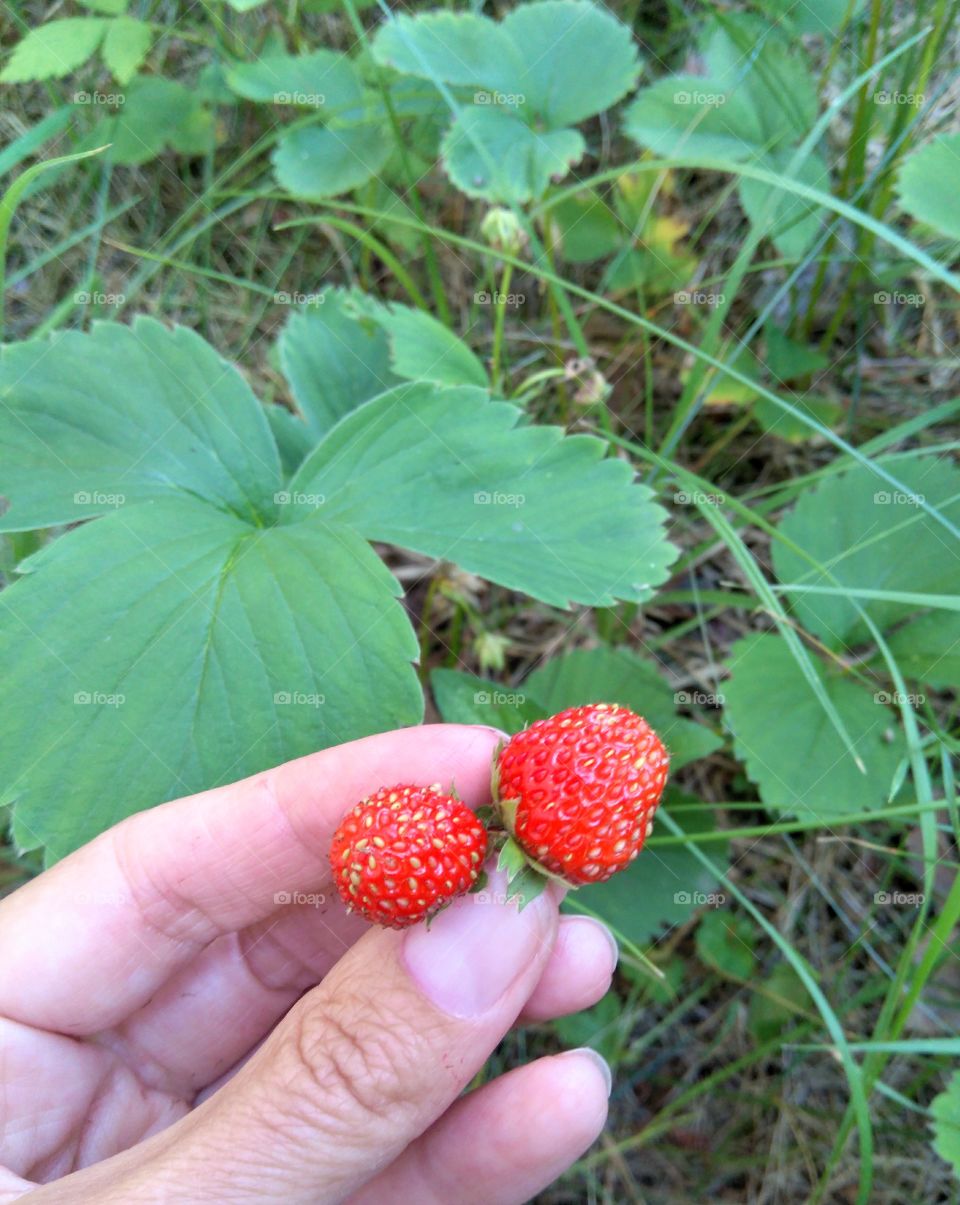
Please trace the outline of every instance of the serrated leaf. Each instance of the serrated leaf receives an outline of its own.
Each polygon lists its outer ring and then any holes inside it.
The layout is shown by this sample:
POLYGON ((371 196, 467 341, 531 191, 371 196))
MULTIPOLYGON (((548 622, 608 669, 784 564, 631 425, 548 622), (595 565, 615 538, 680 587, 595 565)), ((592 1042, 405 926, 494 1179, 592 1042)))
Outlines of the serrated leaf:
POLYGON ((412 665, 417 643, 398 598, 399 586, 369 547, 349 530, 301 526, 256 528, 203 501, 173 498, 126 508, 69 532, 27 562, 28 576, 3 593, 0 663, 7 688, 0 704, 0 760, 4 766, 4 802, 13 802, 15 839, 22 847, 46 846, 48 860, 61 856, 124 816, 155 803, 235 779, 322 747, 420 720, 421 698, 412 665))
MULTIPOLYGON (((773 543, 773 563, 781 583, 833 587, 853 586, 871 589, 953 595, 960 594, 960 561, 946 547, 943 528, 905 494, 900 494, 863 466, 824 479, 816 488, 804 492, 792 511, 779 523, 781 532, 829 571, 829 575, 811 567, 809 561, 779 541, 773 543)), ((935 456, 913 455, 883 462, 888 471, 954 522, 960 522, 960 471, 947 460, 935 456)), ((791 595, 792 606, 802 624, 838 650, 870 638, 853 603, 845 597, 797 593, 791 595)), ((901 603, 860 599, 858 604, 882 628, 911 613, 911 606, 901 603)))
POLYGON ((695 155, 729 160, 736 162, 755 157, 764 145, 764 131, 759 115, 748 95, 738 90, 724 91, 719 84, 699 76, 678 75, 666 78, 640 91, 627 109, 624 120, 625 130, 634 141, 660 155, 695 155))
POLYGON ((401 13, 381 27, 373 43, 373 57, 377 62, 407 74, 456 85, 482 85, 505 94, 516 90, 510 85, 522 76, 524 68, 521 56, 501 25, 487 17, 469 13, 433 12, 413 17, 401 13))
POLYGON ((147 56, 152 40, 152 32, 150 26, 143 22, 134 18, 123 16, 109 22, 103 44, 102 53, 105 65, 119 83, 125 84, 135 75, 147 56))
MULTIPOLYGON (((821 233, 823 223, 822 210, 817 204, 760 180, 744 178, 739 182, 739 194, 744 210, 754 227, 761 228, 785 257, 800 260, 821 233)), ((807 155, 799 169, 788 173, 793 157, 793 150, 785 148, 773 153, 763 165, 783 179, 793 179, 807 186, 830 193, 830 169, 818 154, 807 155)))
POLYGON ((137 76, 126 86, 125 102, 117 114, 103 122, 97 129, 98 137, 111 144, 106 153, 111 162, 132 165, 148 162, 169 147, 184 154, 199 155, 211 150, 215 144, 215 124, 213 114, 198 94, 179 82, 157 76, 137 76))
POLYGON ((30 31, 16 46, 11 57, 0 74, 0 82, 17 83, 64 77, 82 65, 93 55, 101 41, 107 23, 99 17, 77 17, 50 21, 30 31))
POLYGON ((781 328, 773 323, 768 323, 765 328, 765 350, 764 361, 768 370, 774 379, 781 383, 790 382, 802 377, 817 373, 828 367, 830 358, 814 346, 794 340, 781 328))
POLYGON ((293 311, 278 341, 280 361, 313 445, 341 418, 371 398, 395 386, 399 381, 389 367, 390 356, 386 333, 371 321, 361 322, 350 311, 350 295, 344 290, 328 289, 322 295, 322 301, 293 311))
POLYGON ((392 370, 397 377, 417 381, 431 381, 443 385, 472 385, 486 388, 489 384, 487 373, 482 363, 467 345, 443 324, 426 312, 396 303, 381 302, 355 289, 343 300, 346 312, 379 325, 388 337, 392 370))
POLYGON ((327 125, 294 128, 283 134, 272 156, 275 174, 279 184, 294 196, 310 199, 320 199, 347 191, 365 183, 382 169, 393 147, 389 131, 383 124, 369 121, 349 124, 331 123, 327 125))
POLYGON ((891 713, 870 691, 847 675, 828 671, 816 660, 813 664, 867 771, 862 774, 828 719, 785 642, 779 636, 764 633, 750 635, 733 646, 727 662, 732 675, 724 685, 726 719, 734 734, 736 750, 769 810, 818 816, 829 826, 831 817, 880 807, 887 803, 899 762, 904 754, 904 742, 891 713))
POLYGON ((900 205, 914 218, 955 239, 960 239, 960 133, 942 134, 906 158, 899 175, 898 186, 900 205))
POLYGON ((95 324, 90 334, 69 331, 50 338, 5 346, 0 353, 0 453, 5 465, 3 488, 11 503, 0 519, 0 530, 21 530, 74 522, 139 501, 185 490, 247 517, 270 512, 280 481, 277 454, 262 408, 239 373, 198 336, 184 327, 169 329, 153 319, 139 318, 132 326, 110 323, 95 324))
POLYGON ((522 688, 511 689, 491 681, 452 669, 436 668, 430 675, 431 688, 437 709, 444 721, 449 723, 482 724, 498 728, 512 735, 536 720, 550 713, 530 699, 522 688))
POLYGON ((664 513, 646 488, 632 483, 634 470, 622 460, 605 458, 606 444, 590 436, 564 437, 558 428, 517 426, 522 413, 509 404, 489 401, 483 392, 466 386, 446 389, 408 384, 372 400, 342 420, 310 456, 291 482, 290 491, 325 499, 316 514, 321 523, 337 517, 374 540, 382 540, 460 564, 463 568, 558 606, 579 602, 606 606, 615 598, 647 598, 667 576, 676 552, 663 535, 664 513))
POLYGON ((955 1176, 960 1180, 960 1072, 954 1072, 949 1081, 945 1090, 936 1096, 931 1103, 930 1111, 933 1134, 932 1146, 936 1153, 952 1167, 955 1176))
POLYGON ((526 103, 550 127, 573 125, 611 107, 635 86, 640 71, 636 49, 628 28, 613 16, 610 11, 583 0, 542 0, 518 5, 503 19, 502 28, 517 48, 525 66, 518 85, 511 90, 524 94, 526 103))
POLYGON ((347 56, 323 48, 302 55, 268 54, 249 62, 235 64, 226 74, 227 85, 238 95, 251 100, 319 109, 325 114, 331 114, 361 104, 363 97, 363 83, 357 68, 347 56))
POLYGON ((586 144, 578 131, 567 129, 536 131, 507 110, 471 107, 463 109, 443 140, 442 149, 446 169, 452 181, 470 196, 521 203, 541 197, 552 179, 562 179, 584 154, 586 144))
POLYGON ((704 915, 697 928, 696 941, 697 954, 706 965, 726 976, 745 982, 751 978, 757 966, 757 959, 753 951, 756 941, 754 926, 749 920, 724 911, 711 911, 704 915))
POLYGON ((679 715, 678 706, 686 705, 687 697, 676 693, 654 665, 623 647, 611 648, 603 646, 589 650, 575 650, 552 660, 530 674, 520 688, 548 715, 570 707, 600 702, 618 703, 642 715, 655 729, 670 752, 672 771, 719 748, 724 741, 715 732, 679 715))
MULTIPOLYGON (((666 926, 680 924, 695 912, 716 900, 716 879, 684 845, 647 846, 636 860, 605 883, 578 888, 565 903, 565 911, 579 911, 581 904, 590 913, 598 916, 629 941, 641 947, 658 935, 666 926)), ((674 811, 672 804, 696 802, 669 791, 662 805, 687 834, 713 831, 715 826, 710 810, 674 811)), ((726 866, 729 854, 727 842, 708 845, 711 858, 719 865, 726 866)))

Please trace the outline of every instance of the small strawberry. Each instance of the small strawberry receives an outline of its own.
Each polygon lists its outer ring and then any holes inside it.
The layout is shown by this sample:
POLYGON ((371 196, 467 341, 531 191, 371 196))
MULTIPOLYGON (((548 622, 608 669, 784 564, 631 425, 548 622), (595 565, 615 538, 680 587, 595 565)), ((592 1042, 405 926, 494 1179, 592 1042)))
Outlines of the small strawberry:
MULTIPOLYGON (((598 704, 571 708, 535 723, 511 738, 498 755, 494 779, 501 817, 527 862, 574 885, 603 882, 636 858, 649 834, 667 776, 669 757, 658 736, 643 718, 618 705, 598 704)), ((513 869, 518 866, 517 850, 501 855, 501 864, 513 869)))
POLYGON ((337 888, 348 908, 385 927, 400 928, 415 924, 473 886, 480 875, 487 845, 487 832, 475 815, 456 795, 442 792, 439 787, 400 786, 381 788, 355 806, 342 821, 332 840, 330 859, 337 888))

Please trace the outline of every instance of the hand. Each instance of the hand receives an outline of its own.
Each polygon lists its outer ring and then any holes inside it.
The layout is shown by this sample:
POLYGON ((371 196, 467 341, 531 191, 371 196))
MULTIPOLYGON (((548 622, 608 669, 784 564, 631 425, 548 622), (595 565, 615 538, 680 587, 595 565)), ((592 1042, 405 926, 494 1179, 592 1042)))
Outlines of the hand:
POLYGON ((610 1073, 589 1050, 541 1059, 461 1096, 516 1019, 542 1020, 591 1005, 607 990, 616 949, 605 929, 586 918, 559 917, 553 888, 522 912, 489 898, 465 897, 425 925, 401 932, 371 929, 344 910, 331 887, 326 851, 343 812, 375 787, 397 781, 452 783, 471 806, 489 799, 489 765, 499 734, 487 729, 442 724, 385 734, 312 755, 239 783, 169 803, 125 820, 0 902, 0 1203, 34 1190, 30 1202, 312 1202, 521 1203, 556 1177, 595 1139, 605 1121, 610 1073))

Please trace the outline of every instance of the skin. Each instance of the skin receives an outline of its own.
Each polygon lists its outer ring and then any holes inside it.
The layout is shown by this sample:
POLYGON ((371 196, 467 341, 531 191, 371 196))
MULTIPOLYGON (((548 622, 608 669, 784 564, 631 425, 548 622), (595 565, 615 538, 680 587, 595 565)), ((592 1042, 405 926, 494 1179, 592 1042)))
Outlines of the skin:
POLYGON ((360 798, 387 782, 452 784, 472 807, 488 801, 490 759, 501 734, 485 728, 441 724, 389 733, 321 752, 227 787, 172 802, 125 820, 0 902, 0 1204, 28 1195, 34 1202, 324 1202, 519 1205, 563 1172, 597 1137, 606 1118, 609 1072, 593 1052, 578 1051, 535 1061, 465 1095, 464 1091, 508 1029, 519 1022, 544 1020, 590 1006, 607 990, 617 957, 609 933, 587 918, 559 917, 553 888, 521 913, 497 897, 495 877, 485 901, 470 896, 425 925, 402 932, 374 929, 345 912, 332 886, 326 854, 339 818, 360 798))

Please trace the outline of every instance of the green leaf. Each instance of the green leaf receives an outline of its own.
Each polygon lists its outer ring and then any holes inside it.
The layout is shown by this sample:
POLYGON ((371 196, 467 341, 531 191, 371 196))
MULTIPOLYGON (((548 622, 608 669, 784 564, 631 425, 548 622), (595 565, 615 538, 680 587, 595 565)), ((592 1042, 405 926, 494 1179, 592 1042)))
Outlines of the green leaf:
POLYGON ((758 985, 751 1000, 748 1015, 748 1027, 752 1035, 760 1042, 768 1041, 781 1032, 809 1006, 810 1000, 808 992, 796 971, 788 962, 782 961, 777 964, 768 978, 758 985))
POLYGON ((688 696, 674 691, 655 666, 624 647, 613 648, 602 646, 591 650, 575 650, 552 660, 529 675, 521 688, 548 715, 570 707, 599 702, 617 703, 643 715, 655 729, 670 752, 672 771, 719 748, 724 743, 716 733, 677 714, 677 707, 686 704, 688 696))
POLYGON ((636 49, 628 29, 607 10, 581 0, 542 0, 518 5, 503 19, 502 28, 517 48, 525 68, 513 91, 521 92, 538 117, 550 127, 573 125, 612 107, 635 86, 640 71, 636 49))
MULTIPOLYGON (((739 184, 739 194, 744 210, 753 226, 761 228, 785 257, 800 260, 823 230, 822 210, 816 204, 787 191, 758 180, 743 178, 739 184)), ((786 148, 773 152, 765 166, 784 179, 794 179, 805 185, 829 192, 831 185, 829 168, 819 155, 811 154, 805 158, 799 170, 788 173, 794 151, 786 148)))
POLYGON ((200 155, 212 149, 215 143, 215 123, 213 113, 193 90, 176 81, 156 76, 140 76, 133 79, 126 88, 124 105, 120 111, 97 127, 97 137, 112 144, 106 153, 111 162, 129 165, 141 164, 154 158, 168 148, 189 155, 200 155))
POLYGON ((18 43, 0 75, 0 82, 17 83, 64 77, 77 69, 93 55, 101 41, 106 25, 104 19, 89 17, 78 17, 51 21, 32 30, 18 43))
POLYGON ((880 807, 888 802, 896 770, 905 750, 903 740, 889 710, 872 693, 847 675, 828 671, 814 660, 815 669, 848 732, 867 773, 861 773, 822 708, 784 641, 779 636, 764 633, 750 635, 732 647, 728 664, 732 675, 724 686, 726 718, 735 736, 736 750, 767 807, 780 813, 813 815, 828 825, 832 816, 880 807))
POLYGON ((563 258, 572 263, 586 263, 609 255, 620 248, 632 233, 606 202, 594 190, 584 190, 551 207, 550 217, 562 245, 563 258))
POLYGON ((316 438, 312 436, 304 420, 280 404, 267 404, 264 409, 279 453, 283 476, 288 477, 293 474, 316 444, 316 438))
POLYGON ((413 17, 401 14, 382 26, 373 42, 373 57, 377 62, 407 74, 456 85, 482 85, 503 93, 513 92, 512 84, 524 74, 523 58, 501 25, 486 17, 468 13, 432 12, 413 17))
MULTIPOLYGON (((960 612, 931 611, 918 616, 897 629, 888 639, 888 646, 904 676, 910 679, 922 682, 939 689, 960 688, 960 612)), ((878 672, 885 672, 885 664, 879 656, 875 660, 878 672)))
POLYGON ((667 576, 676 552, 663 535, 664 513, 646 488, 632 483, 633 471, 624 461, 605 457, 606 444, 591 436, 564 437, 558 428, 517 426, 522 412, 505 403, 491 402, 481 390, 407 384, 369 402, 342 420, 305 462, 292 481, 290 491, 324 499, 317 512, 320 523, 339 518, 367 536, 458 563, 468 570, 561 607, 576 602, 607 606, 614 598, 646 599, 667 576))
POLYGON ((389 367, 390 356, 386 333, 371 321, 360 322, 349 309, 350 295, 343 290, 327 289, 317 303, 294 310, 279 339, 280 362, 313 444, 341 418, 369 399, 395 386, 399 381, 389 367))
POLYGON ((951 1165, 955 1176, 960 1180, 960 1071, 953 1073, 945 1090, 936 1096, 930 1106, 933 1134, 933 1147, 938 1156, 951 1165))
POLYGON ((833 33, 840 28, 849 11, 851 22, 863 8, 863 0, 855 0, 851 6, 850 0, 803 0, 802 4, 794 0, 755 0, 758 6, 766 13, 796 30, 797 34, 805 34, 825 36, 833 33))
POLYGON ((4 175, 36 152, 45 142, 61 133, 71 122, 75 114, 75 110, 72 105, 64 105, 53 110, 19 136, 6 145, 0 153, 0 176, 4 175))
POLYGON ((428 313, 395 303, 383 303, 355 289, 345 301, 345 308, 357 317, 377 323, 388 336, 392 371, 400 378, 417 381, 430 381, 445 385, 474 385, 485 389, 489 384, 487 373, 482 363, 466 344, 444 325, 428 313))
POLYGON ((240 13, 245 13, 262 6, 267 0, 226 0, 231 8, 240 13))
POLYGON ((125 84, 135 75, 147 56, 152 40, 152 32, 149 25, 136 19, 124 16, 110 22, 108 26, 102 49, 104 63, 119 83, 125 84))
MULTIPOLYGON (((766 432, 793 443, 800 443, 820 438, 808 425, 767 398, 760 397, 754 402, 753 415, 766 432)), ((790 397, 791 405, 829 428, 836 427, 843 415, 843 407, 833 400, 815 395, 795 395, 790 397)))
POLYGON ((481 724, 498 728, 512 735, 549 712, 530 699, 522 687, 514 689, 454 669, 436 668, 430 674, 430 683, 437 710, 446 723, 481 724))
POLYGON ((613 1064, 621 1047, 621 1029, 623 1025, 624 1011, 618 994, 611 990, 592 1008, 556 1019, 553 1024, 562 1045, 569 1049, 592 1048, 613 1064))
POLYGON ((900 205, 913 217, 954 239, 960 239, 960 133, 952 133, 939 136, 909 156, 905 161, 899 175, 898 184, 900 205))
POLYGON ((292 195, 309 199, 320 199, 347 191, 365 183, 382 169, 392 149, 389 128, 380 123, 370 121, 350 124, 331 123, 325 126, 310 126, 291 129, 282 136, 272 156, 277 182, 292 195))
POLYGON ((626 132, 636 142, 662 156, 692 155, 723 159, 735 162, 753 158, 763 149, 765 140, 763 125, 749 94, 736 88, 727 92, 715 81, 692 75, 675 75, 662 80, 640 91, 627 110, 624 121, 626 132))
POLYGON ((712 911, 704 915, 697 929, 696 940, 697 955, 706 965, 726 976, 744 982, 751 978, 757 966, 757 960, 753 950, 756 940, 755 928, 748 919, 723 911, 712 911))
POLYGON ((784 330, 773 323, 768 323, 765 328, 765 352, 764 361, 769 372, 778 383, 790 382, 820 372, 829 366, 829 357, 814 346, 794 340, 784 330))
POLYGON ((74 522, 139 501, 185 491, 247 517, 271 513, 279 479, 279 463, 263 410, 239 373, 198 336, 184 327, 171 329, 142 316, 132 325, 97 323, 90 334, 68 331, 51 338, 4 346, 0 352, 0 454, 5 466, 3 487, 11 506, 0 518, 0 530, 21 530, 74 522))
POLYGON ((350 531, 317 525, 255 528, 207 503, 183 497, 126 508, 59 538, 22 566, 31 572, 3 594, 0 664, 7 687, 0 705, 0 760, 4 767, 4 802, 14 802, 14 838, 24 848, 46 845, 48 860, 60 857, 124 816, 158 802, 236 779, 322 747, 420 720, 421 696, 411 662, 417 653, 415 637, 397 597, 399 586, 370 548, 350 531))
MULTIPOLYGON (((684 845, 648 846, 635 861, 605 883, 580 888, 568 898, 567 911, 577 911, 581 907, 604 920, 619 934, 636 945, 643 946, 658 935, 665 927, 680 924, 701 908, 721 902, 715 878, 684 845)), ((715 827, 711 813, 706 809, 691 811, 673 811, 670 805, 680 802, 694 802, 669 791, 663 806, 684 830, 691 835, 713 831, 715 827)), ((729 855, 727 843, 722 842, 709 845, 710 855, 718 865, 726 865, 729 855)))
POLYGON ((303 55, 270 54, 250 62, 235 64, 226 74, 228 86, 238 95, 251 100, 319 109, 328 115, 361 104, 363 95, 362 79, 354 64, 347 56, 323 48, 303 55))
POLYGON ((576 131, 568 129, 536 131, 508 111, 489 108, 470 107, 463 109, 445 137, 442 146, 446 169, 452 181, 470 196, 522 203, 542 196, 552 179, 559 180, 566 176, 570 167, 581 159, 585 150, 584 138, 576 131))
MULTIPOLYGON (((960 594, 960 561, 946 552, 942 527, 906 495, 899 494, 863 466, 824 479, 815 489, 805 491, 792 511, 781 522, 780 531, 830 572, 811 568, 809 561, 779 541, 773 544, 773 562, 778 577, 785 585, 846 586, 883 590, 953 595, 960 594)), ((947 460, 935 456, 913 455, 883 462, 900 481, 955 522, 960 521, 960 471, 947 460)), ((853 603, 845 597, 797 593, 791 595, 794 611, 802 624, 832 648, 842 649, 870 638, 853 603)), ((911 612, 912 608, 903 603, 861 599, 858 603, 882 629, 911 612)))

